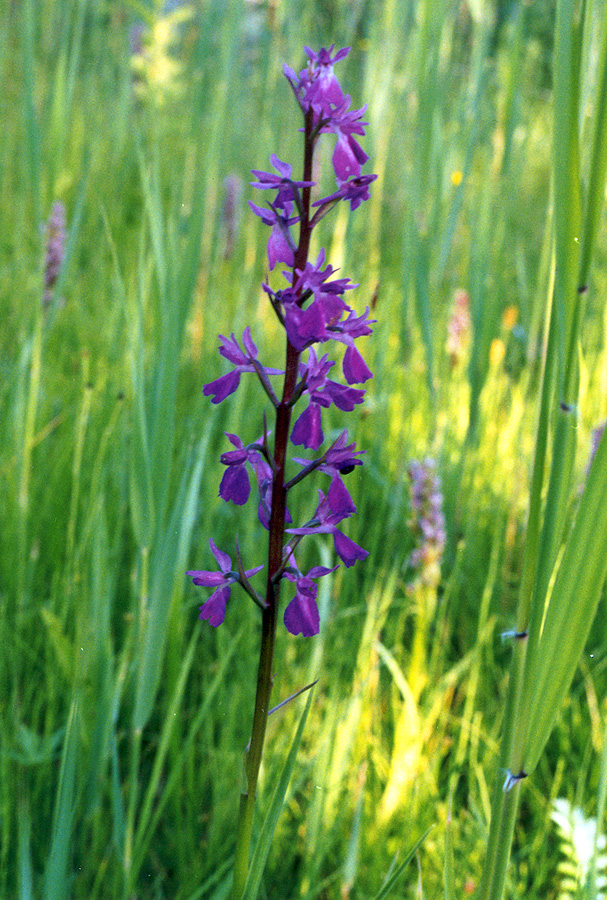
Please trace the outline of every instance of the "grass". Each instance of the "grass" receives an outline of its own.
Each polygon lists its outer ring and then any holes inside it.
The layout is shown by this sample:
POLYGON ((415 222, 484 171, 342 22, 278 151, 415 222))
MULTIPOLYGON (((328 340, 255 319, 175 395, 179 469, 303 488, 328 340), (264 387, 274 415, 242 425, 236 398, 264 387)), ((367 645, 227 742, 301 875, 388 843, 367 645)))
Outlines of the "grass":
MULTIPOLYGON (((226 547, 237 530, 245 560, 257 557, 254 509, 239 514, 217 499, 225 431, 259 433, 259 396, 252 383, 217 409, 202 398, 202 386, 221 372, 215 336, 251 326, 262 356, 270 363, 278 330, 258 286, 265 274, 265 235, 244 206, 233 254, 225 258, 222 180, 233 173, 246 183, 250 168, 265 168, 271 151, 296 160, 294 105, 280 65, 303 65, 302 45, 353 45, 340 77, 356 104, 368 102, 368 149, 377 178, 371 200, 355 216, 324 220, 321 236, 331 262, 357 282, 360 311, 376 293, 376 331, 362 350, 375 375, 354 436, 367 451, 365 466, 350 476, 359 513, 348 534, 371 552, 365 563, 321 585, 321 635, 307 642, 281 633, 277 647, 275 701, 318 679, 260 889, 261 898, 372 898, 430 826, 419 852, 422 892, 429 897, 471 894, 480 884, 499 757, 512 646, 498 635, 515 627, 540 400, 555 218, 568 208, 562 179, 551 189, 552 65, 541 13, 550 21, 550 3, 500 5, 500 27, 480 4, 408 2, 261 5, 257 15, 238 2, 192 4, 193 17, 177 26, 173 57, 183 65, 165 85, 155 69, 132 76, 128 32, 137 19, 159 17, 152 4, 5 2, 0 20, 1 140, 0 145, 0 367, 0 898, 222 898, 228 893, 243 749, 249 739, 258 634, 253 607, 233 605, 217 631, 196 619, 202 596, 186 584, 185 569, 208 565, 208 536, 226 547), (436 457, 443 483, 448 536, 436 611, 413 678, 411 654, 418 618, 410 591, 407 463, 428 455, 436 457), (55 199, 66 203, 69 248, 49 311, 42 308, 45 222, 55 199), (473 328, 468 354, 452 368, 445 347, 450 307, 457 288, 468 290, 473 328)), ((604 811, 606 646, 603 600, 544 752, 548 719, 536 735, 538 765, 523 791, 504 896, 558 897, 558 834, 551 817, 556 797, 564 798, 590 818, 604 811)), ((580 331, 578 421, 569 458, 571 484, 559 513, 566 528, 583 484, 591 431, 604 417, 606 242, 598 190, 591 187, 596 244, 580 331)), ((259 832, 305 707, 300 699, 271 716, 259 801, 259 832)), ((584 186, 590 177, 594 44, 605 16, 601 3, 589 3, 581 66, 579 155, 584 186)), ((420 892, 413 861, 392 894, 420 892)), ((308 559, 330 565, 328 548, 310 543, 308 559)), ((592 548, 575 546, 570 555, 577 565, 592 548)), ((566 241, 567 222, 560 218, 556 240, 566 241)), ((551 689, 546 663, 540 681, 551 689)))

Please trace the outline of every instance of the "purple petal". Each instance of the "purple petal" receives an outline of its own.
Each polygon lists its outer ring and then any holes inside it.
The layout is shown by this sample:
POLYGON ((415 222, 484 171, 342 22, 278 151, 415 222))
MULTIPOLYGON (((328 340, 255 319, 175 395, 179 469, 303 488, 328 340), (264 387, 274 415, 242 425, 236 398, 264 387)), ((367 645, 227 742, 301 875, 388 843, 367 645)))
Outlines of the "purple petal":
POLYGON ((232 500, 236 505, 241 506, 245 505, 250 495, 250 484, 248 474, 244 465, 234 465, 226 469, 222 478, 219 490, 219 496, 226 501, 232 500))
POLYGON ((310 569, 307 574, 307 578, 317 578, 322 577, 331 573, 335 571, 340 566, 338 565, 332 568, 328 568, 323 566, 315 566, 310 569))
POLYGON ((335 405, 341 410, 345 412, 350 412, 354 409, 355 405, 362 403, 364 398, 365 390, 347 387, 327 379, 325 386, 325 391, 335 405))
POLYGON ((312 597, 296 594, 285 610, 284 617, 284 623, 287 629, 291 634, 296 635, 301 633, 305 637, 310 637, 319 633, 319 614, 317 605, 315 601, 312 597))
POLYGON ((356 508, 348 491, 340 477, 336 476, 332 480, 327 494, 327 498, 332 516, 332 521, 340 520, 356 513, 356 508))
POLYGON ((244 449, 244 445, 241 439, 237 435, 230 433, 224 432, 225 435, 233 445, 235 447, 240 450, 244 449))
POLYGON ((372 377, 373 373, 370 371, 361 355, 355 347, 352 345, 347 347, 343 361, 343 373, 348 384, 356 384, 363 383, 372 377))
POLYGON ((310 402, 306 410, 304 410, 295 423, 291 435, 291 440, 294 445, 302 445, 308 449, 317 450, 319 449, 324 439, 321 424, 321 412, 318 404, 310 402))
POLYGON ((243 333, 243 344, 248 354, 251 359, 257 359, 258 349, 251 337, 250 327, 247 326, 243 333))
POLYGON ((232 567, 231 559, 229 555, 223 551, 219 550, 212 539, 209 540, 210 548, 223 574, 226 575, 231 571, 232 567))
POLYGON ((340 532, 335 530, 333 534, 334 540, 334 544, 336 552, 346 567, 350 567, 354 565, 356 561, 364 559, 368 556, 368 552, 340 532))
POLYGON ((233 332, 229 339, 222 335, 218 335, 222 346, 219 347, 219 354, 236 366, 245 366, 248 362, 235 337, 233 332))
POLYGON ((240 372, 235 370, 208 384, 203 389, 203 396, 212 396, 212 404, 218 404, 228 396, 232 394, 238 388, 240 380, 240 372))
POLYGON ((348 136, 340 133, 332 157, 332 161, 337 181, 339 183, 347 181, 350 177, 359 177, 361 173, 361 165, 351 145, 351 141, 355 144, 353 139, 348 140, 348 136))
POLYGON ((294 262, 294 253, 280 226, 275 224, 271 232, 267 247, 268 260, 270 271, 272 271, 278 262, 282 262, 291 267, 294 262))
POLYGON ((215 572, 196 570, 186 571, 186 575, 192 578, 194 584, 198 586, 209 587, 215 587, 225 583, 225 575, 221 572, 215 572))
POLYGON ((254 213, 259 216, 266 225, 273 226, 276 221, 276 214, 274 211, 267 208, 261 207, 249 200, 248 204, 254 213))
POLYGON ((230 587, 226 586, 215 591, 209 599, 200 608, 199 618, 208 620, 213 627, 217 627, 224 622, 226 605, 230 595, 230 587))
POLYGON ((285 311, 285 321, 288 338, 292 345, 300 352, 312 343, 323 341, 326 337, 325 321, 321 304, 315 301, 310 306, 303 310, 295 305, 288 306, 285 311))

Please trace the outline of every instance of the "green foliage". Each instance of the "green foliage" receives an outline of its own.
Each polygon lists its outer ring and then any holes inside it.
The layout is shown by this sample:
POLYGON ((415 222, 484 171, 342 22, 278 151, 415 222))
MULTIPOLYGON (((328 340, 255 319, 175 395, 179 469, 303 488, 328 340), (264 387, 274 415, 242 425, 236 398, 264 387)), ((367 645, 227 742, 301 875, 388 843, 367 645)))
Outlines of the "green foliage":
MULTIPOLYGON (((522 562, 546 338, 554 225, 562 244, 580 235, 581 245, 557 276, 557 326, 567 335, 579 315, 575 356, 577 421, 561 445, 553 407, 545 423, 547 461, 568 473, 551 533, 544 537, 545 558, 561 564, 550 586, 536 696, 528 686, 535 770, 527 781, 505 896, 554 897, 559 888, 550 804, 577 772, 575 806, 589 808, 598 792, 597 818, 604 831, 607 638, 592 517, 603 515, 604 451, 582 495, 590 432, 605 416, 606 341, 602 301, 607 275, 604 215, 605 129, 591 132, 587 111, 606 106, 594 74, 605 53, 603 5, 585 4, 592 52, 559 61, 585 73, 577 98, 562 70, 554 85, 564 98, 559 181, 550 193, 552 4, 476 2, 285 3, 193 2, 171 19, 170 53, 180 90, 155 92, 150 60, 133 69, 129 29, 164 17, 156 3, 6 2, 0 21, 0 123, 0 316, 0 898, 224 898, 229 888, 243 750, 249 738, 257 646, 256 608, 236 594, 220 630, 196 621, 202 594, 186 585, 185 569, 208 565, 208 536, 232 553, 236 529, 246 565, 260 563, 255 509, 237 512, 217 499, 225 431, 259 435, 262 401, 251 378, 229 402, 211 408, 200 390, 222 371, 215 336, 251 326, 262 355, 272 365, 278 325, 259 292, 267 268, 263 229, 246 211, 248 170, 299 152, 288 136, 296 110, 280 66, 303 64, 302 45, 353 45, 341 82, 368 109, 371 168, 380 175, 365 210, 322 223, 329 257, 359 281, 357 306, 373 303, 378 326, 364 351, 374 373, 367 409, 352 435, 367 452, 364 467, 348 476, 359 514, 350 536, 371 551, 366 563, 323 580, 320 598, 322 631, 312 642, 279 635, 274 694, 276 704, 317 678, 304 731, 298 734, 301 699, 272 714, 259 798, 257 896, 307 898, 399 896, 416 878, 410 859, 418 851, 427 896, 460 896, 477 888, 483 867, 512 644, 498 634, 516 628, 516 597, 527 574, 522 562), (428 455, 436 457, 444 489, 448 540, 438 589, 425 620, 410 589, 407 463, 428 455), (43 308, 44 224, 56 199, 67 209, 68 249, 49 309, 43 308), (455 357, 445 347, 456 290, 468 294, 471 330, 455 357), (223 180, 232 175, 244 185, 232 246, 225 221, 223 180), (597 601, 600 608, 579 673, 580 642, 570 641, 574 619, 589 629, 597 601), (574 310, 566 285, 581 272, 589 288, 586 301, 574 310), (579 154, 580 207, 569 165, 579 154)), ((302 543, 311 564, 331 565, 327 546, 302 543)), ((568 387, 556 360, 553 384, 568 387)))

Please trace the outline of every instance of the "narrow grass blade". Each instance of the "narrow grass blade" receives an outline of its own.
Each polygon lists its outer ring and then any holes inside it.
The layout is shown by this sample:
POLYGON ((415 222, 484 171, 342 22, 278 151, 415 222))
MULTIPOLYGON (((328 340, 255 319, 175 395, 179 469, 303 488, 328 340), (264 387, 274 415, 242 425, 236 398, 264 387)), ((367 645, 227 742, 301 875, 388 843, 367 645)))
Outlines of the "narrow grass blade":
POLYGON ((454 856, 453 845, 453 830, 451 810, 452 810, 452 794, 450 794, 448 802, 448 809, 445 832, 444 880, 445 900, 455 900, 454 856))
POLYGON ((38 122, 35 97, 36 93, 35 78, 35 5, 34 0, 27 0, 23 5, 23 54, 26 95, 24 101, 24 112, 27 136, 26 149, 28 157, 33 216, 35 227, 39 227, 41 223, 41 198, 40 194, 41 164, 42 153, 40 128, 38 122))
POLYGON ((408 866, 415 856, 430 832, 435 826, 431 825, 410 849, 405 858, 383 884, 378 893, 374 896, 373 900, 384 900, 400 880, 408 866))
POLYGON ((28 806, 23 799, 20 799, 17 811, 18 847, 17 867, 18 871, 18 900, 33 900, 33 867, 31 853, 31 814, 28 806))
POLYGON ((597 93, 594 103, 594 114, 592 152, 581 244, 580 275, 579 288, 586 285, 597 232, 604 200, 604 191, 607 168, 607 16, 604 17, 600 46, 600 60, 598 68, 597 93))
POLYGON ((267 814, 261 829, 251 862, 243 896, 243 900, 257 900, 262 877, 275 829, 284 804, 284 800, 291 776, 295 765, 297 754, 312 701, 313 691, 309 691, 307 701, 288 755, 279 779, 267 814))
POLYGON ((345 857, 342 884, 342 892, 345 896, 349 896, 350 892, 356 881, 356 877, 358 870, 358 866, 362 833, 362 822, 364 802, 364 785, 365 783, 364 772, 359 789, 359 795, 355 810, 353 823, 347 848, 346 859, 345 857))
POLYGON ((78 730, 79 726, 78 703, 74 699, 71 705, 64 742, 55 807, 51 846, 45 876, 43 900, 64 900, 69 896, 68 869, 70 847, 75 810, 76 778, 76 766, 79 750, 78 730))
POLYGON ((186 558, 197 509, 199 491, 209 439, 208 434, 200 443, 195 464, 189 478, 185 475, 161 546, 152 576, 152 587, 150 597, 149 617, 143 641, 138 673, 133 725, 135 731, 142 730, 150 715, 160 679, 166 636, 167 621, 176 581, 181 570, 183 574, 182 584, 185 584, 186 558))

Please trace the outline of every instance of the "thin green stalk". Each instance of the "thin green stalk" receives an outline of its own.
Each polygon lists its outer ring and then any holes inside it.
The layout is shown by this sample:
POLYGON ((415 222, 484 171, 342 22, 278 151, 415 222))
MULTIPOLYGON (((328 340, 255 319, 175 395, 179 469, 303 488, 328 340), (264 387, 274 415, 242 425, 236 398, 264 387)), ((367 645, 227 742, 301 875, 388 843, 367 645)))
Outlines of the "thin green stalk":
POLYGON ((503 727, 503 734, 498 771, 495 783, 492 802, 490 830, 479 896, 479 900, 498 900, 502 896, 507 865, 509 861, 512 837, 520 787, 520 782, 515 783, 514 787, 507 791, 503 788, 508 771, 518 774, 521 769, 510 769, 510 760, 513 752, 514 730, 518 715, 526 658, 527 640, 523 638, 515 639, 511 674, 508 691, 503 727))
POLYGON ((23 602, 23 595, 25 584, 25 575, 27 555, 27 536, 29 509, 31 473, 32 469, 32 454, 39 396, 42 359, 43 333, 42 326, 42 311, 39 304, 36 313, 36 319, 34 331, 31 342, 31 357, 29 383, 21 452, 22 452, 18 502, 19 516, 17 596, 19 603, 23 602))

